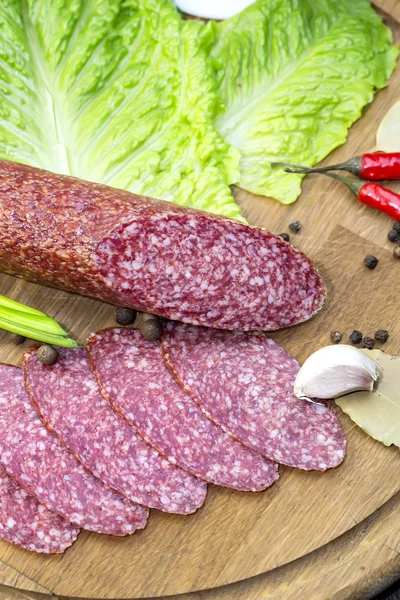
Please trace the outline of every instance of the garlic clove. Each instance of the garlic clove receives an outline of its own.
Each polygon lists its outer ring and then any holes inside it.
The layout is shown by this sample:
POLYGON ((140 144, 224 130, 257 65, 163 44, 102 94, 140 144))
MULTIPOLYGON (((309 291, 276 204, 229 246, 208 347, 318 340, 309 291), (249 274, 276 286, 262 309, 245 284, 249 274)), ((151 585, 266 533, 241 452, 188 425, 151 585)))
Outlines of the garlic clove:
POLYGON ((381 375, 381 369, 374 361, 359 350, 349 345, 331 345, 318 350, 307 359, 299 371, 294 384, 294 395, 299 398, 312 401, 313 398, 326 399, 332 399, 352 392, 365 390, 372 391, 375 383, 381 375))

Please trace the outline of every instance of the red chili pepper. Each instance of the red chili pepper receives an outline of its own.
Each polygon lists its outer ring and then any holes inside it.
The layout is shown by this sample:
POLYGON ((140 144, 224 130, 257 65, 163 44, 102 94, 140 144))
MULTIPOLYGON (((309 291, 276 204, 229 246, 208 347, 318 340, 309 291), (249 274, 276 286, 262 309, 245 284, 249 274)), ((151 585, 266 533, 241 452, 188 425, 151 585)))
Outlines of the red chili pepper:
POLYGON ((357 196, 360 201, 367 205, 377 209, 385 213, 397 221, 400 221, 400 195, 393 192, 376 183, 371 182, 367 182, 359 188, 357 196))
MULTIPOLYGON (((396 153, 375 153, 365 154, 352 158, 345 162, 324 167, 310 168, 309 172, 324 173, 334 170, 343 170, 358 176, 363 179, 376 181, 381 180, 395 180, 400 179, 400 152, 396 153)), ((291 165, 284 163, 273 163, 272 166, 290 166, 296 168, 298 165, 291 165)))
POLYGON ((296 166, 296 169, 292 166, 286 166, 285 171, 291 173, 300 173, 304 174, 317 172, 338 180, 345 184, 357 197, 363 203, 385 213, 397 221, 400 221, 400 195, 393 192, 376 183, 368 181, 366 182, 356 179, 343 177, 329 172, 321 171, 306 167, 296 166))
POLYGON ((359 175, 362 179, 377 180, 393 180, 400 179, 400 152, 398 153, 387 153, 365 154, 361 157, 361 164, 362 168, 359 175))

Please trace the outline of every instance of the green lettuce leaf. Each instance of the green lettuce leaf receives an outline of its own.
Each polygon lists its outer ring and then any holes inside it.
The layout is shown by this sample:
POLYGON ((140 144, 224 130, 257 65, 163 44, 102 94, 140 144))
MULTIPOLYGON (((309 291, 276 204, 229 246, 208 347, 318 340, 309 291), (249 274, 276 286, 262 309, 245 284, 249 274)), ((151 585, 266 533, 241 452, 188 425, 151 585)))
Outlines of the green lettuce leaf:
POLYGON ((228 186, 238 179, 239 152, 228 145, 214 127, 213 120, 220 103, 212 68, 207 58, 213 39, 213 29, 195 21, 183 21, 171 2, 164 0, 1 0, 0 5, 0 158, 7 159, 165 199, 238 218, 239 210, 228 186))
POLYGON ((254 193, 273 197, 285 204, 295 201, 300 193, 302 176, 286 174, 280 167, 271 168, 271 162, 282 161, 312 165, 320 161, 336 147, 345 142, 348 128, 361 115, 363 107, 372 100, 374 88, 383 88, 395 65, 399 49, 390 46, 392 34, 366 0, 259 0, 243 12, 227 21, 214 25, 216 38, 211 54, 220 90, 226 110, 216 118, 216 124, 224 139, 241 151, 239 185, 254 193))

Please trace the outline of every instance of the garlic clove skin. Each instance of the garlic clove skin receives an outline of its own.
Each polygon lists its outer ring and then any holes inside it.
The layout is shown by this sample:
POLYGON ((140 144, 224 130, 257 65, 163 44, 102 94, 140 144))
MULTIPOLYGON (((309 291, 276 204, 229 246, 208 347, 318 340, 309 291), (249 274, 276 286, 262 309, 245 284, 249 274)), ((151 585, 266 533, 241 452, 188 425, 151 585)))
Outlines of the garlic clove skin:
POLYGON ((372 391, 375 383, 381 375, 381 369, 374 361, 359 350, 349 345, 331 345, 318 350, 307 359, 299 371, 294 384, 294 395, 300 399, 310 400, 314 398, 323 399, 333 399, 357 391, 372 391))

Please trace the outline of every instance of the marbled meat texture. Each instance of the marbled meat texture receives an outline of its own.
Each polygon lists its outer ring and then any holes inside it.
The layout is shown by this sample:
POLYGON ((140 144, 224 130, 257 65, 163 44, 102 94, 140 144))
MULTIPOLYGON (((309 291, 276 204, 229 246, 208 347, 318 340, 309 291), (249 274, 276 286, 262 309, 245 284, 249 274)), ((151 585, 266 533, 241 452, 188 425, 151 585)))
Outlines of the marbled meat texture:
POLYGON ((271 459, 283 464, 306 470, 325 470, 341 463, 345 455, 346 441, 340 422, 329 403, 313 404, 296 398, 293 393, 293 384, 300 367, 297 361, 271 339, 262 334, 236 333, 220 331, 169 322, 165 327, 162 345, 164 357, 172 373, 181 386, 199 405, 208 416, 243 443, 271 459))
POLYGON ((206 481, 219 485, 240 490, 256 491, 264 489, 273 483, 278 477, 276 465, 231 438, 203 414, 197 405, 176 384, 164 364, 159 343, 146 341, 138 330, 108 329, 91 336, 88 344, 90 360, 102 392, 116 410, 138 429, 143 438, 172 462, 206 481))
POLYGON ((162 511, 181 514, 193 513, 203 504, 207 491, 207 484, 173 465, 142 440, 134 428, 116 413, 102 396, 88 364, 86 351, 82 349, 77 350, 59 349, 58 361, 52 365, 43 365, 37 357, 35 349, 30 349, 25 355, 24 364, 26 388, 34 405, 45 423, 60 439, 81 463, 102 481, 133 501, 162 511))
POLYGON ((8 542, 34 552, 50 554, 61 553, 75 541, 79 533, 79 529, 73 526, 63 519, 51 512, 35 498, 27 493, 24 488, 8 476, 4 469, 0 464, 0 538, 8 542))
POLYGON ((50 510, 76 525, 92 531, 114 535, 126 535, 145 527, 148 516, 148 509, 133 503, 106 486, 86 470, 43 424, 32 406, 24 389, 23 370, 2 363, 0 367, 0 462, 11 476, 50 510))
POLYGON ((287 242, 263 229, 248 226, 239 222, 169 203, 138 196, 105 186, 51 173, 16 163, 0 161, 0 270, 38 282, 183 322, 226 329, 251 330, 273 330, 307 320, 322 306, 325 289, 317 271, 309 259, 287 242))

